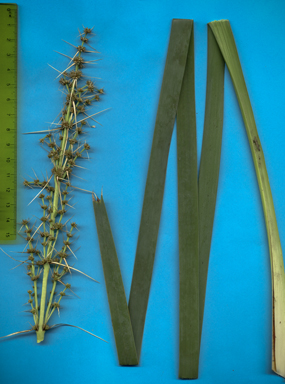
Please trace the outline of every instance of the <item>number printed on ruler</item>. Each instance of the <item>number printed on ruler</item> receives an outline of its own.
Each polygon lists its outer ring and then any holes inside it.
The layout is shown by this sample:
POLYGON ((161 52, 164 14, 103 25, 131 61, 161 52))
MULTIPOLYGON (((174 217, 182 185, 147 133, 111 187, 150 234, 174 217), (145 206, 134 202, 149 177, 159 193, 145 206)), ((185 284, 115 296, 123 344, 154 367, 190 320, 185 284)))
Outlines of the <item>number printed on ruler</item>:
POLYGON ((17 191, 17 4, 0 4, 0 103, 1 107, 0 112, 0 128, 1 132, 0 151, 0 242, 7 240, 16 240, 16 215, 17 209, 16 205, 17 191))

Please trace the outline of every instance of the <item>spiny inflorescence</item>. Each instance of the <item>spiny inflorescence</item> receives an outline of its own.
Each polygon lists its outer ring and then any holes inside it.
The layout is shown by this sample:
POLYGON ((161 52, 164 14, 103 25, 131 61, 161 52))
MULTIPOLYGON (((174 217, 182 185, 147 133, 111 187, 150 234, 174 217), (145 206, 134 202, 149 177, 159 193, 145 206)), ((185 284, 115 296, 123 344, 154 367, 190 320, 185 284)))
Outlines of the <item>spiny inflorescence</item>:
POLYGON ((92 103, 99 101, 100 97, 104 92, 102 88, 98 89, 92 80, 86 80, 83 71, 84 65, 93 64, 96 60, 87 60, 86 55, 96 51, 89 44, 89 36, 93 31, 86 27, 80 35, 81 45, 75 47, 75 53, 73 57, 65 55, 70 61, 65 71, 61 72, 59 82, 63 88, 65 95, 64 105, 58 119, 40 140, 41 144, 46 147, 52 165, 49 177, 43 180, 36 178, 31 181, 25 180, 23 185, 33 188, 37 187, 41 190, 36 196, 40 201, 42 216, 37 224, 31 224, 30 220, 22 220, 20 232, 28 242, 24 251, 27 255, 27 259, 22 262, 26 265, 27 273, 32 283, 32 289, 28 290, 30 308, 34 321, 33 330, 37 331, 37 341, 41 342, 44 338, 45 331, 50 328, 48 323, 54 311, 60 309, 60 303, 65 294, 66 290, 71 290, 71 284, 63 282, 65 275, 72 270, 77 270, 69 265, 69 259, 75 255, 72 249, 72 239, 74 232, 77 228, 77 224, 64 218, 71 205, 70 198, 70 190, 75 187, 71 184, 71 176, 78 162, 88 155, 90 147, 82 137, 85 130, 89 125, 89 120, 100 111, 90 116, 88 110, 92 103), (55 292, 58 283, 62 286, 62 290, 56 299, 55 292), (47 290, 48 282, 51 277, 51 290, 48 298, 47 290))

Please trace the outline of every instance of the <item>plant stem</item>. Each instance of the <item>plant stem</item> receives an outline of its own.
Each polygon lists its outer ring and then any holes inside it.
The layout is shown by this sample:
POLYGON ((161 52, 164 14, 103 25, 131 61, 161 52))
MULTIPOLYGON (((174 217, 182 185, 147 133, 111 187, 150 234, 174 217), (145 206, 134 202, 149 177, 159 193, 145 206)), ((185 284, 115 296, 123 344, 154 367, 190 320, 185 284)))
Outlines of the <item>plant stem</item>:
POLYGON ((50 267, 50 266, 47 262, 44 266, 44 272, 42 284, 42 290, 40 308, 40 315, 38 328, 37 335, 37 343, 39 343, 44 340, 44 337, 45 331, 43 328, 44 322, 45 308, 46 300, 47 288, 47 284, 50 267))

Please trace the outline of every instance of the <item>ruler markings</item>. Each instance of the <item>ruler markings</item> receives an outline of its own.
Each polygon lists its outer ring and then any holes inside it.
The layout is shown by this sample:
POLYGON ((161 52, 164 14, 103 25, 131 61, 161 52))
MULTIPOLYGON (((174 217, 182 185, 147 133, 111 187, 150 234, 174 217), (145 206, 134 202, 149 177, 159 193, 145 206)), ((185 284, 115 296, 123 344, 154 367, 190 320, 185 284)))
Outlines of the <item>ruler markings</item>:
POLYGON ((16 240, 16 234, 17 190, 17 4, 6 4, 0 4, 0 104, 0 127, 1 131, 0 150, 0 241, 11 240, 16 240))

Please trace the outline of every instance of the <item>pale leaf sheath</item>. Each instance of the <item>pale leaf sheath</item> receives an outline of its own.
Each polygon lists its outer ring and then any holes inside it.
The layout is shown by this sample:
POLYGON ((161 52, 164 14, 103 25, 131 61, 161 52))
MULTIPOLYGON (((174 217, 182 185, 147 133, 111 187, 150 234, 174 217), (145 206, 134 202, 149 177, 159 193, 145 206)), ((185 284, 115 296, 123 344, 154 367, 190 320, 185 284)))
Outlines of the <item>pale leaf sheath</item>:
POLYGON ((251 150, 256 172, 262 201, 265 219, 268 237, 271 265, 272 287, 272 369, 278 374, 285 377, 285 279, 283 258, 274 207, 264 156, 257 130, 253 113, 236 46, 230 24, 228 20, 222 20, 213 22, 209 24, 214 34, 227 66, 233 82, 243 118, 251 150))
POLYGON ((161 90, 155 126, 146 184, 140 227, 135 262, 129 302, 129 308, 137 352, 138 358, 140 355, 144 325, 151 282, 156 247, 163 199, 166 172, 169 150, 175 119, 185 68, 193 20, 173 19, 172 24, 171 33, 161 90))

